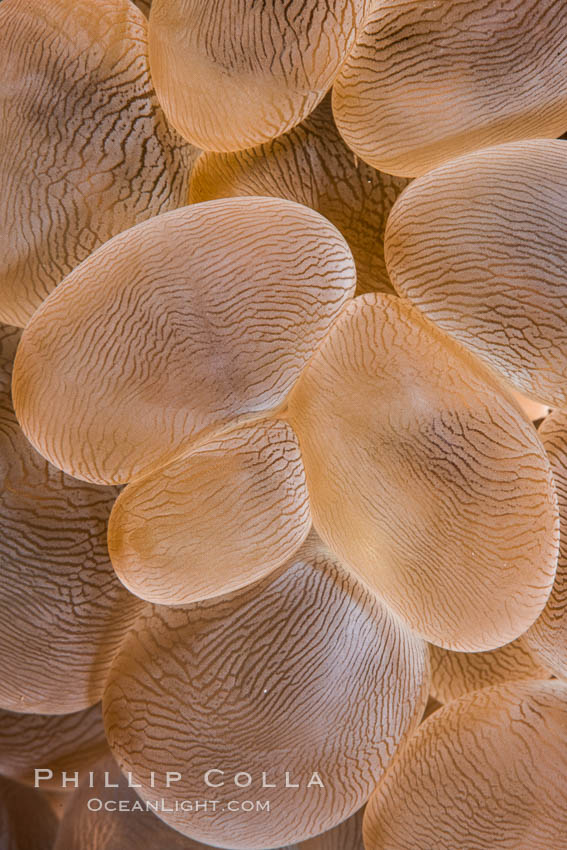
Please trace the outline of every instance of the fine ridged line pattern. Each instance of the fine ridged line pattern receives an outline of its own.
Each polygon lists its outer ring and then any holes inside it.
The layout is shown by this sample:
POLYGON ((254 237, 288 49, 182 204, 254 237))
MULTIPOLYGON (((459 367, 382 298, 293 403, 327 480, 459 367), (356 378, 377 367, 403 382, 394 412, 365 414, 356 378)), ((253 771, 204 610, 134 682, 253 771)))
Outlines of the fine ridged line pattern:
POLYGON ((192 203, 220 198, 245 195, 274 196, 296 201, 318 211, 336 226, 346 239, 355 259, 357 274, 357 294, 372 291, 392 291, 384 261, 383 240, 389 210, 409 181, 379 172, 358 159, 340 137, 333 120, 329 95, 303 123, 285 135, 258 147, 235 153, 202 153, 195 164, 190 185, 190 199, 192 203))
POLYGON ((313 838, 301 843, 296 850, 364 850, 362 832, 362 828, 364 809, 360 809, 357 813, 338 826, 320 836, 313 838))
POLYGON ((76 477, 97 483, 120 484, 152 473, 215 432, 241 421, 263 416, 280 406, 356 285, 354 263, 346 242, 333 226, 314 211, 288 201, 266 198, 235 198, 193 205, 152 219, 110 240, 73 272, 43 304, 24 333, 14 368, 14 404, 25 435, 48 460, 76 477))
POLYGON ((545 605, 555 575, 558 547, 558 512, 550 466, 535 430, 484 366, 433 326, 407 300, 379 293, 361 296, 347 305, 291 393, 286 415, 298 436, 307 477, 314 526, 330 548, 393 609, 399 618, 432 643, 460 651, 489 650, 515 639, 532 624, 545 605))
POLYGON ((0 773, 26 784, 34 784, 36 768, 51 769, 55 776, 50 780, 42 778, 40 788, 45 789, 61 790, 61 771, 67 771, 69 775, 89 769, 95 761, 108 751, 100 703, 94 706, 75 713, 60 715, 22 714, 0 710, 0 773))
POLYGON ((393 285, 399 293, 411 299, 428 318, 487 363, 524 395, 556 408, 567 405, 567 286, 565 275, 567 252, 565 233, 567 226, 567 142, 558 140, 535 140, 508 144, 470 154, 446 164, 413 182, 398 199, 388 220, 385 241, 386 262, 393 285))
POLYGON ((217 151, 234 151, 263 143, 286 132, 306 117, 317 105, 329 89, 362 24, 370 0, 264 0, 252 3, 248 0, 153 0, 149 28, 150 62, 157 93, 167 117, 180 133, 199 148, 217 151))
POLYGON ((375 598, 345 572, 312 534, 282 574, 225 598, 183 609, 158 607, 139 620, 116 659, 103 700, 103 711, 109 744, 122 770, 132 772, 144 799, 199 799, 213 791, 222 799, 239 801, 270 799, 270 813, 258 811, 175 812, 162 815, 168 823, 193 838, 219 847, 242 848, 284 845, 300 841, 334 827, 361 807, 399 746, 421 719, 429 685, 427 650, 424 643, 404 629, 375 598), (210 768, 226 771, 210 778, 225 781, 223 788, 208 789, 203 777, 210 768), (168 791, 163 770, 180 768, 184 778, 168 791), (237 787, 233 776, 245 770, 253 777, 250 787, 237 787), (324 787, 307 785, 316 770, 324 787), (300 788, 285 788, 285 772, 300 788), (262 788, 262 772, 276 787, 262 788), (156 771, 154 789, 149 786, 150 770, 156 771))
POLYGON ((539 663, 523 643, 521 638, 491 652, 464 653, 454 652, 430 645, 431 674, 431 696, 443 703, 448 702, 474 690, 511 681, 524 680, 545 679, 550 677, 550 671, 539 663))
POLYGON ((565 804, 565 785, 567 781, 567 682, 551 681, 500 685, 474 692, 448 704, 434 713, 408 742, 367 805, 364 822, 364 839, 366 850, 515 850, 567 850, 567 808, 565 804))
POLYGON ((127 592, 118 581, 109 559, 106 544, 106 525, 118 489, 84 484, 62 473, 44 460, 26 440, 16 420, 9 396, 12 361, 21 331, 7 326, 0 327, 0 543, 0 707, 9 711, 60 714, 78 711, 99 701, 109 668, 119 644, 144 604, 127 592))
POLYGON ((306 481, 298 443, 290 426, 282 422, 265 422, 240 428, 204 444, 200 449, 139 482, 128 485, 115 504, 110 518, 108 535, 111 560, 120 579, 132 592, 151 602, 162 604, 184 604, 225 594, 265 577, 289 560, 308 534, 311 524, 306 481))
POLYGON ((523 638, 531 651, 558 676, 567 678, 567 411, 554 411, 542 424, 538 432, 551 463, 558 497, 560 520, 560 547, 556 579, 548 602, 540 617, 523 638))
POLYGON ((187 195, 189 168, 195 152, 168 126, 150 81, 146 20, 129 0, 13 0, 0 6, 0 187, 0 321, 24 327, 37 307, 62 279, 95 249, 116 234, 152 216, 181 206, 187 195))
POLYGON ((479 148, 522 139, 560 136, 567 127, 567 5, 561 0, 383 0, 374 4, 353 49, 336 80, 333 91, 335 118, 348 145, 364 160, 383 171, 404 176, 420 176, 445 161, 479 148))

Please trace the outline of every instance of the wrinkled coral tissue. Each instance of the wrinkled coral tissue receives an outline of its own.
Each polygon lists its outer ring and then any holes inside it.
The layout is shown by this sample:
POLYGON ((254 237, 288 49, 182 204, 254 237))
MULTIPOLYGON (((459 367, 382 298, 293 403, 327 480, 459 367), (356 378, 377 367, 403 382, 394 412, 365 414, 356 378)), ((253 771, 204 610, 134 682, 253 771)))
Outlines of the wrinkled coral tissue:
POLYGON ((567 140, 567 2, 555 0, 1 0, 0 22, 0 850, 567 850, 567 140))

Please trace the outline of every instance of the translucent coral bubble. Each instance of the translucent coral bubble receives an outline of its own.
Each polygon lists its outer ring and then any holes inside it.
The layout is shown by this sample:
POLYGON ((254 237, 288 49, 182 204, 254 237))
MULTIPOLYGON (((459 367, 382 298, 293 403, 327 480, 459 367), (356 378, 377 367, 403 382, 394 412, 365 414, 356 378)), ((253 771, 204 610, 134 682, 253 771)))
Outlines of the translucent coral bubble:
POLYGON ((52 850, 57 831, 57 819, 48 802, 38 791, 28 788, 0 775, 0 847, 5 850, 52 850))
POLYGON ((113 235, 158 213, 179 207, 184 201, 193 151, 168 126, 156 98, 149 75, 146 22, 130 0, 11 0, 0 5, 0 189, 0 321, 24 327, 39 304, 75 266, 113 235))
POLYGON ((353 44, 368 7, 368 0, 309 0, 300 4, 273 0, 253 4, 246 0, 153 0, 149 28, 151 71, 160 101, 171 123, 182 135, 200 148, 219 151, 238 150, 268 141, 285 132, 301 121, 319 102, 331 86, 340 66, 353 44))
POLYGON ((15 366, 14 399, 19 421, 29 439, 47 459, 77 477, 101 483, 120 483, 150 474, 228 424, 262 416, 280 405, 355 287, 355 269, 350 250, 337 230, 319 214, 293 202, 269 198, 236 198, 195 205, 157 217, 112 239, 75 270, 41 307, 24 333, 15 366))
POLYGON ((431 673, 431 693, 433 697, 444 703, 457 698, 471 691, 497 684, 514 681, 544 679, 549 678, 550 671, 537 661, 520 638, 491 652, 464 653, 454 652, 430 645, 431 673))
POLYGON ((518 637, 541 613, 555 577, 558 546, 558 512, 549 463, 534 429, 486 368, 431 325, 408 301, 381 294, 360 296, 348 305, 301 376, 290 397, 287 416, 298 435, 305 466, 314 525, 325 541, 406 623, 431 642, 456 650, 490 650, 518 637))
POLYGON ((386 262, 395 290, 409 298, 435 323, 486 362, 523 394, 550 407, 567 405, 567 335, 564 319, 567 308, 567 287, 564 269, 567 262, 567 245, 564 234, 567 223, 567 141, 537 140, 514 143, 479 151, 446 164, 412 183, 398 199, 388 220, 385 243, 386 262))
POLYGON ((129 635, 115 661, 104 698, 103 710, 109 743, 123 771, 131 771, 143 799, 197 799, 214 794, 237 803, 233 810, 163 812, 163 820, 192 838, 224 848, 275 847, 304 840, 337 825, 362 806, 399 745, 421 718, 429 684, 426 648, 337 563, 312 534, 282 574, 224 599, 187 608, 154 608, 129 635), (269 799, 270 812, 240 808, 242 801, 269 799), (168 789, 164 772, 182 767, 182 778, 168 789), (151 771, 155 771, 155 788, 151 788, 151 771))
POLYGON ((494 850, 497 846, 503 850, 565 850, 567 846, 567 808, 565 804, 565 787, 567 780, 567 683, 551 681, 499 685, 468 694, 438 710, 417 730, 377 788, 366 809, 364 824, 364 838, 366 850, 408 850, 418 848, 494 850))
POLYGON ((345 144, 338 133, 333 120, 330 100, 328 96, 303 123, 282 137, 258 147, 230 154, 204 152, 198 159, 192 173, 190 188, 190 201, 197 202, 230 196, 253 195, 267 195, 295 200, 320 212, 339 229, 347 241, 355 259, 357 274, 357 292, 392 291, 384 261, 383 240, 387 217, 393 203, 408 181, 379 172, 359 160, 345 144))
POLYGON ((128 593, 118 581, 109 559, 106 544, 106 525, 117 492, 116 488, 103 488, 77 481, 57 470, 36 453, 24 436, 16 420, 10 398, 10 383, 12 362, 20 334, 16 328, 0 326, 0 707, 10 711, 65 715, 99 702, 110 664, 123 637, 143 607, 143 603, 128 593))
POLYGON ((120 578, 129 589, 143 598, 160 604, 183 604, 225 594, 266 576, 292 556, 308 534, 311 522, 305 476, 297 439, 289 425, 282 422, 268 422, 242 427, 211 440, 189 456, 126 488, 115 503, 109 525, 109 549, 112 562, 120 578))
POLYGON ((422 175, 442 162, 473 150, 514 140, 559 136, 567 126, 567 5, 561 0, 487 0, 481 4, 473 0, 383 0, 374 4, 353 49, 342 68, 333 88, 334 108, 338 127, 350 147, 369 164, 389 173, 410 176, 422 175))
POLYGON ((567 678, 567 411, 555 411, 545 419, 538 431, 551 464, 558 496, 560 517, 561 539, 556 579, 548 602, 540 617, 523 638, 531 651, 557 675, 567 678))
POLYGON ((91 767, 108 749, 102 719, 101 707, 99 702, 96 706, 77 712, 60 715, 22 714, 0 710, 0 773, 26 784, 35 784, 43 790, 60 790, 62 786, 61 774, 64 770, 72 777, 77 771, 81 774, 91 767), (35 769, 42 770, 41 778, 36 780, 35 769))

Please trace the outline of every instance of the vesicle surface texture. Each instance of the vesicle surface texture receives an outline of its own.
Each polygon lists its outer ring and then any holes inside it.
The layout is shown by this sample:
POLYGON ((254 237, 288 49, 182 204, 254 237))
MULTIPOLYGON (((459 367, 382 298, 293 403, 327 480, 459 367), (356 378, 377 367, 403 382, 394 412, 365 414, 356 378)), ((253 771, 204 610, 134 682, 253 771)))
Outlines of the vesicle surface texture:
POLYGON ((380 0, 374 3, 353 49, 342 68, 333 88, 334 110, 338 126, 348 145, 365 161, 384 172, 415 177, 470 151, 509 141, 539 137, 558 137, 567 127, 567 8, 562 0, 422 0, 380 0))
POLYGON ((326 99, 294 130, 264 145, 234 153, 202 153, 195 164, 190 185, 190 201, 197 202, 232 196, 265 195, 294 200, 320 212, 336 226, 346 239, 355 259, 357 274, 357 293, 373 291, 393 291, 385 266, 383 242, 387 218, 392 205, 409 181, 379 172, 358 159, 342 140, 333 120, 330 97, 326 99))
POLYGON ((455 650, 487 650, 515 639, 532 624, 544 606, 554 580, 558 548, 558 512, 550 466, 536 432, 489 371, 428 322, 407 300, 381 294, 360 296, 347 306, 292 391, 287 416, 298 436, 304 460, 314 525, 329 547, 389 605, 402 620, 431 642, 455 650))
POLYGON ((293 0, 269 0, 260 4, 244 0, 153 0, 149 28, 150 58, 152 75, 160 101, 169 120, 180 133, 199 148, 217 151, 233 151, 260 144, 286 132, 308 115, 328 91, 361 26, 369 4, 367 0, 308 0, 298 3, 293 0))
POLYGON ((305 475, 296 436, 286 423, 274 421, 241 427, 206 443, 193 454, 126 488, 115 503, 109 523, 109 551, 113 565, 124 584, 134 593, 149 601, 161 604, 185 604, 225 594, 265 577, 287 561, 299 547, 309 532, 311 521, 305 475))
POLYGON ((258 810, 164 812, 165 821, 196 840, 226 848, 276 847, 304 840, 337 825, 362 806, 403 739, 421 719, 429 684, 427 651, 423 642, 401 626, 361 585, 348 576, 313 534, 278 579, 257 584, 222 601, 186 608, 155 607, 128 636, 110 675, 103 706, 108 741, 119 764, 143 786, 138 792, 143 798, 198 799, 209 792, 203 777, 212 767, 223 772, 209 775, 215 792, 236 801, 255 799, 262 791, 262 773, 275 787, 269 787, 270 815, 258 810), (167 789, 163 771, 183 766, 182 779, 167 789), (299 787, 285 788, 286 772, 299 787), (155 788, 150 787, 150 770, 156 771, 155 788), (309 785, 316 771, 323 782, 309 785))
POLYGON ((523 638, 531 651, 557 675, 567 679, 567 412, 558 410, 545 419, 538 432, 551 463, 558 497, 560 520, 560 550, 556 578, 550 597, 544 610, 536 622, 523 638))
POLYGON ((411 299, 428 318, 478 356, 523 394, 554 408, 567 405, 567 333, 564 319, 567 308, 567 284, 564 271, 567 260, 567 245, 563 236, 567 225, 567 141, 555 140, 534 140, 504 145, 476 152, 447 163, 412 183, 397 201, 388 220, 385 242, 386 263, 393 285, 399 293, 411 299))
POLYGON ((411 850, 418 848, 493 850, 565 850, 567 846, 567 809, 565 805, 565 785, 567 778, 567 682, 551 681, 496 686, 471 693, 439 709, 418 729, 367 804, 364 825, 365 847, 369 850, 411 850))
POLYGON ((174 209, 184 203, 193 151, 168 125, 150 81, 146 21, 130 0, 10 0, 0 5, 0 306, 0 321, 25 327, 36 308, 64 277, 95 249, 120 231, 159 213, 174 209))
POLYGON ((324 217, 296 203, 272 198, 235 198, 189 206, 154 218, 112 239, 76 269, 40 308, 23 336, 15 366, 14 400, 18 418, 28 438, 47 459, 74 476, 99 483, 122 483, 151 474, 228 425, 263 416, 281 405, 355 286, 354 262, 343 237, 324 217))
POLYGON ((45 461, 27 441, 16 420, 10 397, 12 363, 21 332, 9 326, 0 326, 0 563, 0 708, 19 713, 68 714, 99 702, 108 670, 118 646, 144 605, 121 586, 109 560, 106 542, 106 524, 118 490, 90 485, 67 476, 45 461))

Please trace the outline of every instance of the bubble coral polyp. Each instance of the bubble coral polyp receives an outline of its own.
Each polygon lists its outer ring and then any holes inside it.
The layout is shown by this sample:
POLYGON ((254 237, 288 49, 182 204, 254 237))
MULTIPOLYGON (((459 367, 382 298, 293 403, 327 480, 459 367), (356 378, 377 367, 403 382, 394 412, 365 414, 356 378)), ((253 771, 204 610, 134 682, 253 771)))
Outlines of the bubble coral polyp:
POLYGON ((149 75, 147 25, 142 15, 129 0, 4 0, 0 6, 0 180, 2 199, 0 206, 0 321, 24 327, 35 310, 68 273, 100 245, 119 232, 154 215, 178 207, 185 199, 193 151, 168 125, 156 97, 149 75))
POLYGON ((0 850, 139 850, 143 847, 315 850, 363 850, 378 850, 566 850, 567 612, 565 521, 567 516, 566 143, 549 137, 567 128, 567 5, 559 0, 155 0, 1 0, 0 16, 0 320, 24 327, 0 326, 0 776, 0 850), (46 795, 62 771, 80 775, 58 830, 45 797, 25 786, 39 766, 46 795))
POLYGON ((171 124, 187 139, 199 148, 218 151, 238 150, 268 141, 292 128, 310 113, 330 88, 361 27, 369 5, 369 0, 303 0, 299 3, 288 0, 273 0, 257 3, 244 0, 153 0, 149 26, 151 72, 160 101, 171 124), (239 35, 234 38, 234 25, 237 20, 239 35))

